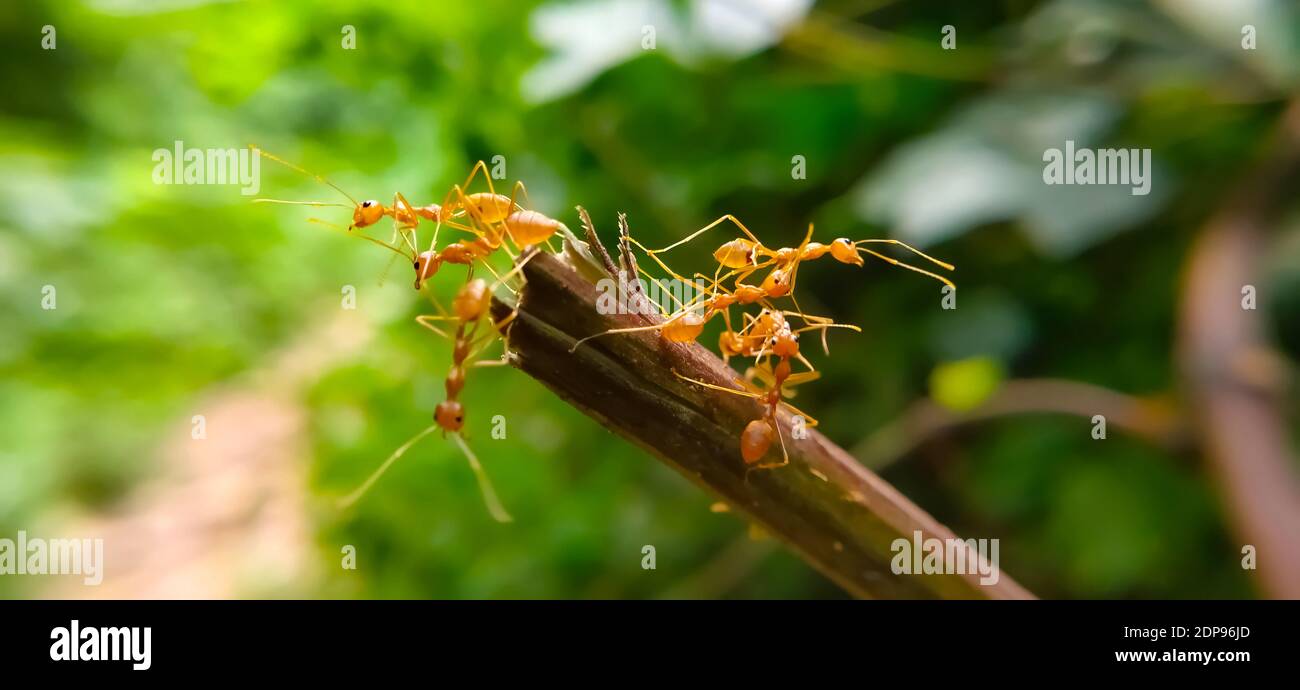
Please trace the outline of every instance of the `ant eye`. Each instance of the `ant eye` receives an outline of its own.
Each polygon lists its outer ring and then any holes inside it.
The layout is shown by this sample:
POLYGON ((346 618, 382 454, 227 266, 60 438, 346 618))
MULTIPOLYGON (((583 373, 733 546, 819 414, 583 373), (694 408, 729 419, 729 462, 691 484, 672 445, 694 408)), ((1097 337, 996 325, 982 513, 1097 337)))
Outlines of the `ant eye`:
POLYGON ((417 262, 414 262, 413 267, 417 270, 419 270, 420 266, 420 265, 419 261, 415 261, 417 262))
POLYGON ((373 205, 374 201, 367 200, 360 205, 364 208, 369 208, 373 205))

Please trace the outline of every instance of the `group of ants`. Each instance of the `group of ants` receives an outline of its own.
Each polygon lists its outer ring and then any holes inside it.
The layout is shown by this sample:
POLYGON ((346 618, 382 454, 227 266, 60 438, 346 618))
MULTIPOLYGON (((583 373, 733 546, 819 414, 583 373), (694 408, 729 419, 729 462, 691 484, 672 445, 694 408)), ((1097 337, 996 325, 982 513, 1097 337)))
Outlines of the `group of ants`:
MULTIPOLYGON (((674 375, 692 384, 756 400, 762 409, 739 435, 739 451, 747 471, 778 468, 790 463, 777 411, 783 406, 808 428, 818 422, 789 403, 793 388, 821 376, 800 350, 800 335, 820 331, 822 347, 827 350, 826 332, 833 327, 860 331, 859 327, 804 313, 794 298, 800 264, 829 256, 837 262, 861 267, 867 255, 955 286, 947 278, 880 253, 867 245, 898 245, 950 272, 954 267, 895 239, 836 239, 827 244, 812 241, 812 224, 798 247, 769 248, 737 218, 727 214, 669 246, 651 250, 629 235, 625 238, 676 280, 705 287, 688 300, 671 295, 674 305, 657 305, 664 318, 654 325, 609 329, 575 341, 571 353, 593 337, 655 330, 664 341, 694 343, 712 319, 721 314, 724 326, 717 345, 722 358, 753 358, 753 364, 734 388, 692 379, 674 371, 674 375), (729 222, 742 234, 721 244, 712 254, 717 266, 711 276, 696 271, 693 282, 670 268, 659 256, 729 222), (781 461, 764 462, 775 441, 781 449, 781 461), (731 307, 742 309, 739 329, 732 320, 731 307), (778 307, 776 301, 789 298, 792 309, 778 307), (793 371, 796 361, 806 370, 793 371)), ((465 278, 447 311, 430 291, 424 291, 439 313, 415 317, 418 324, 452 341, 452 363, 444 382, 446 398, 435 407, 432 424, 397 449, 362 485, 342 500, 343 506, 354 504, 395 461, 425 436, 438 429, 455 439, 474 472, 490 514, 498 521, 510 521, 481 465, 462 436, 466 413, 460 398, 468 367, 499 365, 509 361, 509 331, 518 311, 496 320, 489 312, 493 295, 502 287, 516 294, 523 284, 523 266, 558 233, 566 242, 575 239, 562 222, 527 207, 527 191, 522 182, 516 182, 509 196, 496 192, 485 162, 479 161, 462 184, 454 185, 441 202, 415 207, 399 191, 389 206, 375 200, 359 201, 328 180, 255 147, 257 153, 339 191, 350 203, 261 199, 257 202, 352 209, 352 220, 343 230, 405 258, 414 269, 414 287, 418 292, 448 264, 466 266, 465 278), (364 232, 388 217, 394 229, 387 242, 364 232), (499 337, 504 343, 502 358, 482 360, 478 356, 499 337), (502 274, 489 261, 502 252, 510 258, 514 268, 502 274), (418 232, 423 221, 434 225, 428 248, 422 250, 418 232), (458 237, 437 247, 444 228, 458 237), (480 175, 488 191, 469 191, 480 175), (491 283, 474 273, 480 266, 494 277, 491 283)), ((309 221, 340 228, 340 225, 312 217, 309 221)))

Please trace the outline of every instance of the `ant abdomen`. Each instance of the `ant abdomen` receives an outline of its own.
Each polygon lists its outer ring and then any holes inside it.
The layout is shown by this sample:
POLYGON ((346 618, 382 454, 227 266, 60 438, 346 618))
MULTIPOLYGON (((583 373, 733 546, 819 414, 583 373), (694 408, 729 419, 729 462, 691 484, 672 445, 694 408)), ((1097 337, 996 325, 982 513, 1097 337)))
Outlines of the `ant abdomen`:
POLYGON ((518 246, 522 247, 544 242, 557 232, 560 226, 559 222, 539 212, 531 210, 512 212, 505 220, 506 227, 511 237, 518 246))
POLYGON ((692 312, 687 312, 676 318, 663 324, 661 334, 663 338, 672 342, 685 343, 694 341, 704 329, 705 319, 699 315, 692 312))
POLYGON ((754 263, 755 244, 751 241, 743 238, 737 238, 721 245, 713 254, 716 261, 724 267, 736 269, 744 268, 754 263))
POLYGON ((745 463, 751 465, 756 463, 766 455, 776 435, 774 429, 766 419, 755 419, 747 424, 740 437, 741 454, 745 463))

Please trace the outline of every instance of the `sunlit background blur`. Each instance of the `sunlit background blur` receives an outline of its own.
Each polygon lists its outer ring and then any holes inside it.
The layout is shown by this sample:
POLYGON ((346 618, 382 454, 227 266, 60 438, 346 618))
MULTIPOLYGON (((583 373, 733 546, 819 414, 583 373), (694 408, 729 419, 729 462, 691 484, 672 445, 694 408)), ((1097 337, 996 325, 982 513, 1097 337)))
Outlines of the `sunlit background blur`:
MULTIPOLYGON (((334 504, 428 420, 442 393, 450 346, 411 320, 430 309, 410 288, 409 271, 375 248, 305 220, 315 215, 346 224, 349 211, 256 205, 235 186, 154 185, 154 149, 260 146, 328 177, 357 197, 435 202, 479 160, 503 155, 509 180, 525 180, 534 207, 578 228, 574 205, 586 206, 608 239, 625 211, 635 235, 661 246, 725 213, 736 213, 772 247, 796 243, 811 220, 822 237, 900 237, 957 265, 958 309, 940 310, 938 283, 875 261, 860 269, 820 261, 799 273, 803 307, 863 326, 864 333, 833 335, 822 381, 802 388, 798 404, 821 418, 821 430, 962 536, 1001 538, 1001 566, 1040 597, 1251 597, 1271 594, 1240 563, 1248 539, 1192 420, 1175 354, 1184 276, 1194 240, 1251 167, 1269 156, 1269 135, 1300 80, 1300 12, 1287 0, 1022 0, 903 3, 886 0, 684 0, 281 2, 50 0, 0 5, 0 532, 106 539, 105 584, 86 588, 70 578, 0 577, 0 595, 12 597, 840 597, 840 590, 733 515, 710 512, 711 497, 508 368, 473 371, 464 394, 470 436, 516 523, 494 524, 458 451, 435 435, 416 448, 350 511, 334 504), (1133 196, 1127 187, 1045 187, 1041 155, 1069 138, 1081 146, 1151 148, 1156 167, 1150 196, 1133 196), (1108 415, 1107 439, 1093 439, 1093 414, 1108 415), (656 546, 656 570, 642 569, 642 546, 656 546), (490 437, 492 416, 506 418, 506 439, 490 437), (345 545, 356 547, 356 570, 340 567, 345 545), (356 310, 341 308, 345 285, 356 288, 356 310), (42 309, 45 285, 56 289, 57 309, 42 309), (942 49, 945 24, 955 28, 955 50, 942 49), (1242 49, 1245 25, 1255 27, 1255 50, 1242 49), (192 439, 195 415, 203 416, 206 439, 192 439), (44 26, 54 27, 55 49, 43 49, 44 26)), ((1288 373, 1300 346, 1300 225, 1288 215, 1268 229, 1268 261, 1255 272, 1263 322, 1288 373)), ((281 167, 263 164, 260 194, 285 199, 343 200, 331 190, 281 167)), ((722 231, 670 255, 681 271, 706 270, 722 231)), ((1282 396, 1277 408, 1294 430, 1293 397, 1282 396)))

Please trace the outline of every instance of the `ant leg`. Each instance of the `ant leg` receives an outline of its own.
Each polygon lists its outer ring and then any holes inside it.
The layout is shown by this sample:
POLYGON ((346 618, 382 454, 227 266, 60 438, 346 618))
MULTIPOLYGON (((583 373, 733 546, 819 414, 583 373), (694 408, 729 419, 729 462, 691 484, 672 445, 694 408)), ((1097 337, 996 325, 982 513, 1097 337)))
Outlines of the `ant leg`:
POLYGON ((767 345, 767 338, 768 337, 764 336, 762 343, 754 361, 756 367, 763 358, 763 357, 768 354, 767 345))
POLYGON ((473 360, 472 366, 478 367, 497 366, 508 364, 505 354, 508 349, 508 340, 505 344, 505 349, 501 358, 493 360, 478 360, 478 356, 495 340, 499 337, 505 338, 506 334, 497 332, 502 328, 507 328, 517 315, 519 311, 515 310, 509 316, 494 324, 498 330, 490 332, 477 339, 470 342, 468 347, 470 352, 466 360, 473 360))
POLYGON ((787 410, 793 414, 803 418, 805 421, 805 426, 809 428, 815 427, 819 425, 819 421, 810 415, 782 399, 781 403, 787 410))
POLYGON ((765 466, 761 465, 757 466, 756 469, 769 469, 783 466, 789 463, 789 458, 787 449, 784 440, 784 436, 781 430, 779 420, 772 414, 772 424, 776 431, 782 452, 783 461, 779 464, 765 466))
MULTIPOLYGON (((831 318, 805 314, 802 309, 792 294, 791 297, 796 310, 783 310, 782 313, 788 316, 797 316, 804 321, 805 327, 794 331, 796 334, 812 328, 816 325, 822 324, 833 321, 831 318)), ((821 334, 821 343, 823 347, 824 354, 829 356, 829 349, 826 330, 823 330, 821 334)))
MULTIPOLYGON (((399 248, 376 238, 360 233, 353 234, 349 233, 352 236, 363 240, 368 241, 385 248, 409 260, 414 258, 409 256, 399 248)), ((340 226, 318 218, 307 218, 307 221, 340 230, 344 229, 340 226)))
MULTIPOLYGON (((693 298, 689 303, 684 303, 669 289, 667 293, 669 297, 677 306, 677 312, 670 312, 661 304, 650 299, 649 295, 643 291, 641 293, 645 299, 653 304, 659 309, 661 316, 668 317, 673 313, 680 313, 688 311, 696 305, 697 298, 693 298)), ((638 272, 646 277, 652 285, 656 278, 641 266, 637 266, 638 272)))
MULTIPOLYGON (((471 226, 476 226, 484 222, 477 206, 469 202, 468 196, 460 185, 454 185, 445 197, 441 208, 450 210, 449 219, 460 213, 464 214, 471 220, 471 226)), ((476 227, 470 231, 481 237, 488 237, 487 233, 476 227)))
MULTIPOLYGON (((491 360, 476 360, 472 366, 479 367, 501 366, 510 364, 509 356, 510 352, 510 326, 520 314, 516 306, 507 317, 493 323, 502 340, 503 346, 502 354, 499 358, 491 360)), ((482 347, 475 351, 472 356, 476 357, 482 350, 486 348, 495 335, 484 335, 482 347)))
POLYGON ((382 287, 385 284, 387 277, 391 270, 397 258, 396 256, 390 258, 380 275, 378 283, 378 286, 382 287))
POLYGON ((869 254, 896 266, 903 268, 928 276, 937 280, 955 290, 957 286, 950 280, 937 274, 911 265, 880 253, 870 250, 858 247, 858 251, 869 254))
MULTIPOLYGON (((418 254, 418 239, 416 226, 399 220, 399 213, 404 212, 408 218, 415 218, 418 223, 418 218, 414 213, 413 208, 401 193, 397 192, 394 196, 393 207, 393 235, 391 243, 396 246, 399 236, 414 256, 418 254)), ((379 285, 383 286, 395 260, 390 259, 380 276, 379 285)))
MULTIPOLYGON (((500 195, 496 192, 491 175, 484 161, 480 160, 475 165, 465 182, 458 190, 462 198, 462 207, 470 210, 471 216, 476 216, 476 220, 488 226, 493 241, 499 243, 503 237, 509 237, 509 233, 504 221, 515 208, 514 191, 509 199, 509 203, 501 217, 494 222, 490 222, 482 217, 483 209, 473 204, 464 204, 466 195, 464 190, 468 190, 475 176, 481 171, 487 187, 491 203, 495 205, 500 195)), ((517 193, 519 186, 523 183, 517 183, 515 191, 517 193)), ((493 209, 494 213, 500 209, 493 209)), ((515 254, 511 253, 512 259, 515 254)))
MULTIPOLYGON (((785 379, 782 388, 789 388, 793 389, 793 387, 817 380, 821 378, 821 372, 814 370, 810 368, 809 371, 792 374, 785 379)), ((789 395, 788 397, 793 397, 793 395, 789 395)))
POLYGON ((428 298, 430 302, 438 312, 440 316, 439 320, 447 320, 449 313, 431 289, 425 292, 424 293, 428 298))
POLYGON ((712 384, 685 376, 673 370, 673 375, 682 380, 707 388, 754 399, 759 399, 764 396, 761 394, 750 391, 740 390, 712 384))
MULTIPOLYGON (((746 279, 753 274, 770 266, 776 261, 765 261, 765 262, 754 264, 743 269, 735 269, 731 272, 735 275, 733 285, 740 285, 746 279)), ((723 276, 724 281, 727 276, 723 276)))
POLYGON ((418 324, 430 330, 444 338, 451 339, 449 334, 431 323, 433 321, 458 321, 458 317, 445 315, 440 316, 428 315, 418 315, 414 318, 418 324))
POLYGON ((775 379, 769 367, 763 366, 755 366, 747 368, 746 377, 752 379, 758 379, 769 389, 775 385, 775 379))
POLYGON ((601 336, 613 334, 640 332, 658 330, 662 328, 662 324, 657 324, 649 326, 614 329, 608 330, 585 337, 577 341, 571 348, 569 352, 572 353, 576 351, 578 347, 587 341, 601 336))
POLYGON ((481 170, 487 182, 490 191, 492 191, 491 176, 484 161, 480 160, 475 163, 466 179, 462 185, 458 185, 456 189, 469 189, 473 181, 481 170))
MULTIPOLYGON (((464 190, 468 190, 474 179, 481 170, 493 204, 496 203, 497 194, 493 184, 491 175, 484 161, 479 160, 474 166, 463 184, 454 188, 460 197, 461 208, 467 209, 472 215, 481 214, 481 210, 472 204, 465 204, 467 195, 464 190)), ((502 225, 498 236, 506 234, 504 224, 504 219, 514 208, 514 200, 513 195, 505 213, 498 222, 502 225)), ((475 220, 482 221, 481 217, 475 220)), ((494 224, 488 223, 489 227, 494 224)))
POLYGON ((479 159, 474 165, 469 175, 462 186, 465 189, 469 189, 475 177, 481 172, 490 193, 494 195, 496 194, 492 181, 492 176, 485 162, 479 159))
MULTIPOLYGON (((823 330, 831 328, 840 328, 852 330, 856 332, 862 332, 861 328, 854 324, 828 323, 819 323, 802 327, 794 330, 793 332, 798 333, 814 330, 823 330)), ((816 318, 826 318, 824 317, 813 317, 816 318)))
MULTIPOLYGON (((653 253, 637 240, 629 236, 628 240, 643 251, 674 279, 685 285, 689 285, 693 282, 684 276, 679 274, 669 267, 666 263, 653 253)), ((683 303, 673 295, 670 290, 670 295, 677 303, 679 307, 684 309, 687 305, 683 303)), ((653 276, 643 269, 642 267, 638 266, 638 271, 647 277, 653 279, 653 276)), ((694 305, 696 298, 693 298, 690 304, 694 305)))
POLYGON ((418 254, 418 228, 419 216, 415 213, 414 208, 400 192, 396 192, 394 196, 393 211, 395 230, 400 233, 412 251, 418 254), (399 221, 399 209, 408 218, 407 222, 399 221), (411 232, 409 237, 407 231, 411 232))
POLYGON ((512 212, 517 207, 522 210, 526 208, 525 206, 516 202, 516 198, 522 193, 522 198, 530 204, 531 204, 526 187, 521 179, 515 183, 510 196, 510 204, 509 208, 512 212))
MULTIPOLYGON (((795 334, 811 330, 821 330, 821 340, 825 354, 829 356, 829 351, 827 339, 827 333, 832 328, 841 328, 851 330, 855 332, 861 333, 863 329, 853 324, 841 324, 832 322, 807 325, 802 328, 794 330, 795 334)), ((814 317, 817 318, 825 318, 823 317, 814 317)), ((830 319, 825 320, 830 321, 830 319)))
POLYGON ((812 237, 814 226, 810 222, 806 236, 796 250, 796 257, 792 263, 789 288, 788 291, 793 301, 800 266, 804 252, 812 237))
POLYGON ((355 490, 339 501, 339 508, 344 509, 352 505, 364 495, 368 490, 389 468, 395 462, 420 440, 437 429, 439 425, 435 424, 425 429, 414 436, 393 452, 367 480, 355 490))
MULTIPOLYGON (((517 181, 508 200, 505 212, 501 219, 495 223, 500 227, 494 229, 495 237, 507 239, 514 244, 516 251, 522 251, 524 247, 518 243, 510 232, 506 220, 517 208, 523 211, 524 207, 516 202, 517 195, 522 191, 524 199, 528 198, 527 190, 522 181, 517 181)), ((491 200, 495 204, 499 195, 496 193, 490 177, 484 172, 491 200)), ((507 248, 507 252, 513 259, 517 255, 507 248)), ((488 223, 489 227, 493 227, 493 223, 488 223)), ((505 242, 501 242, 501 246, 505 247, 505 242)))
MULTIPOLYGON (((497 279, 495 285, 504 285, 503 279, 490 264, 487 262, 485 257, 479 259, 483 266, 497 279)), ((504 286, 513 294, 518 294, 509 284, 504 286)))
POLYGON ((516 262, 515 266, 507 273, 503 279, 508 279, 513 277, 517 274, 521 274, 525 266, 541 253, 540 251, 534 251, 522 260, 516 262))
POLYGON ((741 221, 731 214, 726 214, 706 226, 677 242, 664 248, 655 250, 647 250, 651 254, 666 252, 672 249, 687 243, 702 234, 722 223, 730 221, 735 225, 755 244, 756 248, 761 248, 763 245, 758 239, 741 221))
POLYGON ((478 482, 483 499, 489 513, 496 521, 504 523, 512 523, 513 519, 505 509, 498 498, 491 482, 479 461, 459 432, 453 432, 451 435, 465 455, 478 482))

